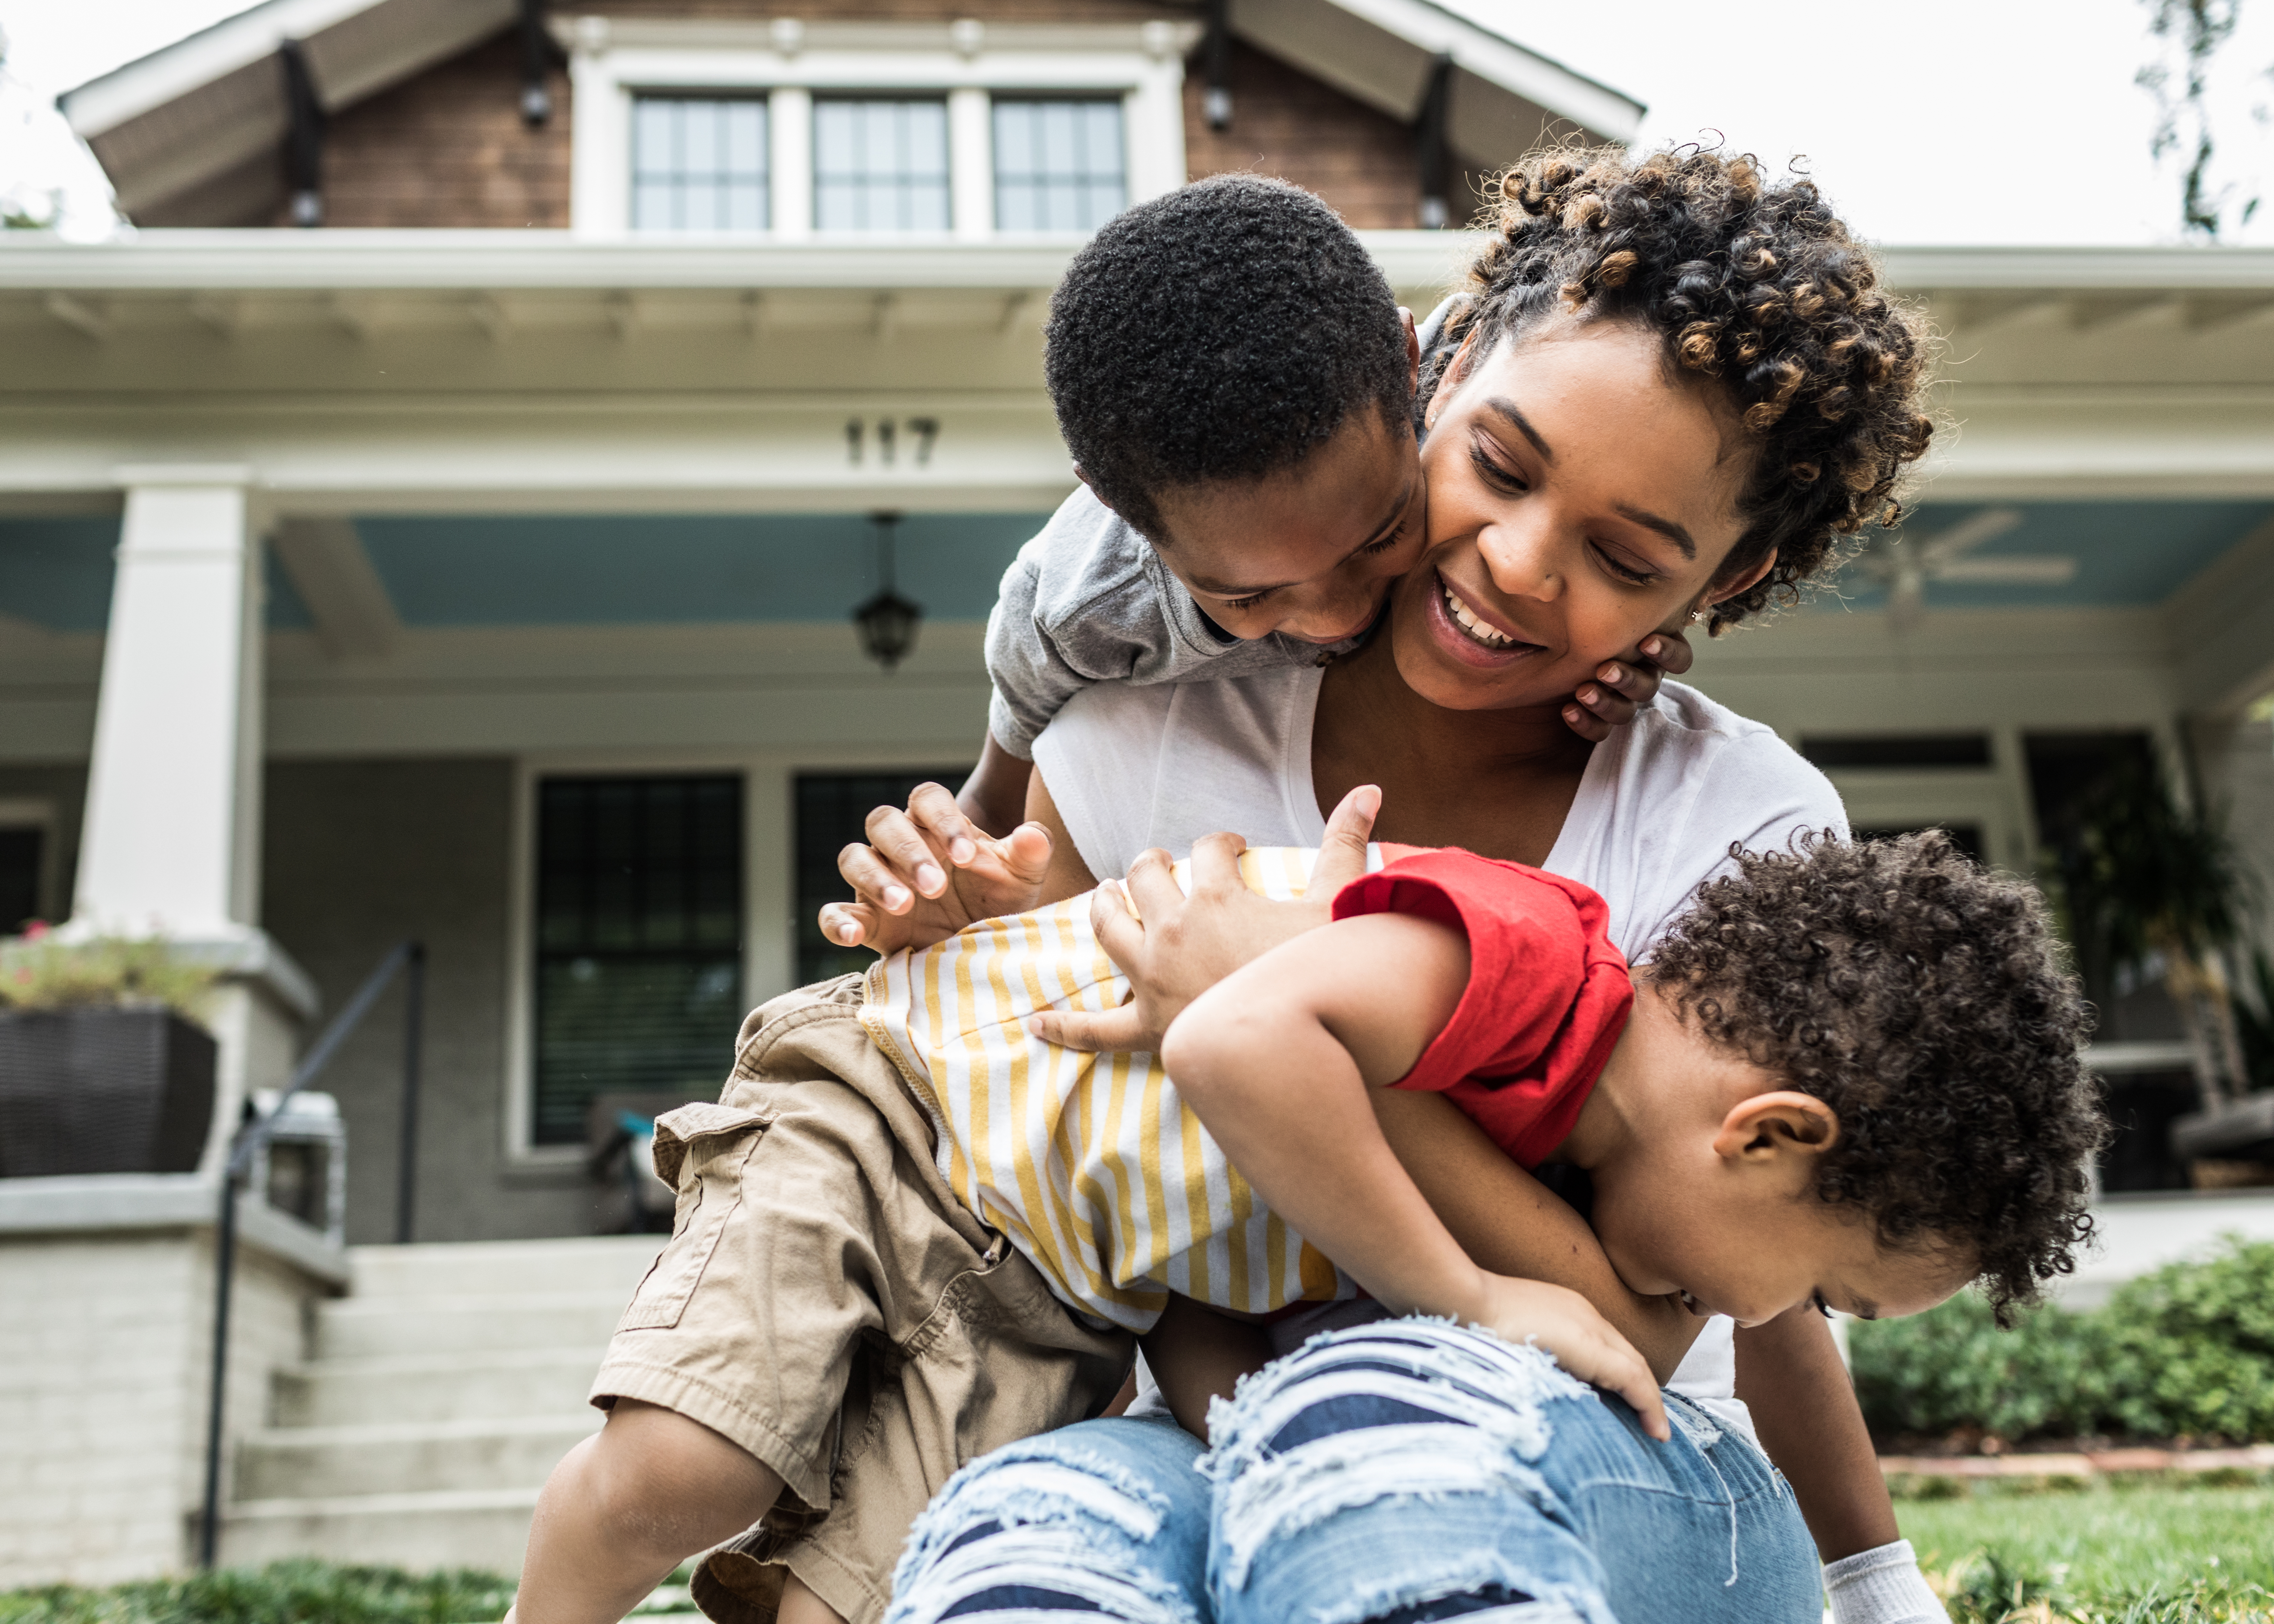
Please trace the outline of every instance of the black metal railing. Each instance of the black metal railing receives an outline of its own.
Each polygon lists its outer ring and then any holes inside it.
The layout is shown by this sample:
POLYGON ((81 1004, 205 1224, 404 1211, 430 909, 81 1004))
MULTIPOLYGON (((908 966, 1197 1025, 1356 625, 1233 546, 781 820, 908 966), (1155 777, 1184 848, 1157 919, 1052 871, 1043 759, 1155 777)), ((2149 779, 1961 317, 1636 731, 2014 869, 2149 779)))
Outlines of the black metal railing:
POLYGON ((200 1540, 200 1566, 207 1571, 215 1567, 219 1539, 230 1308, 234 1270, 240 1188, 261 1144, 267 1139, 288 1101, 321 1072, 399 973, 405 975, 403 1078, 396 1223, 396 1242, 408 1243, 412 1231, 425 949, 413 939, 400 944, 387 955, 307 1052, 269 1111, 242 1125, 232 1140, 221 1183, 216 1232, 215 1281, 203 1513, 200 1540))

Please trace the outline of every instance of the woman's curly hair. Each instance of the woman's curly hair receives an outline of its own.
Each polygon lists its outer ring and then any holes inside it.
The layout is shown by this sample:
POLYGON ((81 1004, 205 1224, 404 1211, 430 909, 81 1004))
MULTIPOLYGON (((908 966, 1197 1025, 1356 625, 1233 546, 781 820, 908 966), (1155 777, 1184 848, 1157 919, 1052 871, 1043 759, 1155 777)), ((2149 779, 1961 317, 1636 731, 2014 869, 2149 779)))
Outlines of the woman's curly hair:
POLYGON ((1924 317, 1881 289, 1876 263, 1804 177, 1768 184, 1754 159, 1689 147, 1631 160, 1618 149, 1542 151, 1502 174, 1484 223, 1494 235, 1468 272, 1466 302, 1447 322, 1441 358, 1468 335, 1495 344, 1560 312, 1644 323, 1662 335, 1670 367, 1720 381, 1754 440, 1753 467, 1737 505, 1746 527, 1721 573, 1739 575, 1773 551, 1776 562, 1760 582, 1708 611, 1714 634, 1772 604, 1796 601, 1799 586, 1826 567, 1837 538, 1901 516, 1895 492, 1901 472, 1925 453, 1934 427, 1920 403, 1936 346, 1924 317))
POLYGON ((1737 872, 1706 884, 1645 966, 1710 1039, 1736 1049, 1834 1109, 1841 1132, 1818 1164, 1816 1196, 1868 1213, 1881 1244, 1900 1250, 1953 1250, 1972 1258, 2001 1324, 2048 1279, 2073 1269, 2072 1250, 2090 1234, 2086 1166, 2106 1136, 2097 1094, 2079 1057, 2090 1015, 2059 951, 2039 894, 2026 883, 1986 872, 1934 831, 1854 843, 1805 836, 1794 854, 1733 852, 1737 872))

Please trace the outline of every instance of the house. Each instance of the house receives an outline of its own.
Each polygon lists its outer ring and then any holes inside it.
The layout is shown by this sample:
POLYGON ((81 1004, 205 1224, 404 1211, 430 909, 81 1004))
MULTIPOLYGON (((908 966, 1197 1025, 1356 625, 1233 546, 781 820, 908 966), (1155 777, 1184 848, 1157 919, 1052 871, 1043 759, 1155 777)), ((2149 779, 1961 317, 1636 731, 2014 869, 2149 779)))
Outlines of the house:
MULTIPOLYGON (((1002 567, 1073 484, 1040 380, 1038 318, 1081 235, 1125 205, 1220 169, 1254 168, 1310 185, 1359 229, 1405 302, 1427 309, 1464 260, 1479 177, 1546 136, 1622 139, 1642 113, 1630 98, 1422 0, 851 0, 802 13, 734 0, 270 0, 64 97, 139 231, 112 244, 0 243, 0 898, 9 914, 171 934, 232 967, 217 1025, 227 1092, 197 1188, 0 1190, 0 1260, 78 1301, 91 1339, 167 1280, 165 1361, 50 1382, 38 1415, 77 1415, 102 1381, 131 1382, 151 1405, 138 1435, 169 1439, 132 1485, 44 1492, 0 1580, 127 1575, 182 1560, 202 1423, 203 1213, 236 1115, 399 941, 425 944, 423 1101, 406 1146, 396 991, 320 1079, 346 1118, 350 1241, 539 1242, 553 1250, 356 1267, 290 1227, 247 1228, 254 1333, 230 1373, 232 1416, 347 1426, 351 1410, 263 1399, 267 1368, 292 1365, 294 1312, 353 1278, 427 1304, 591 1269, 617 1298, 625 1244, 587 1242, 611 1196, 587 1170, 588 1116, 600 1095, 714 1091, 743 1010, 844 962, 811 925, 866 808, 968 765, 985 724, 980 629, 1002 567), (912 650, 888 665, 865 652, 852 613, 886 586, 922 607, 912 650)), ((1952 826, 1994 861, 2026 869, 2077 773, 2127 748, 2182 763, 2274 875, 2274 739, 2253 703, 2274 687, 2274 253, 2244 251, 1909 248, 1888 266, 1952 335, 1954 420, 1906 548, 1833 600, 1702 650, 1697 680, 1793 738, 1835 774, 1861 827, 1952 826)), ((2194 1102, 2171 1013, 2143 996, 2116 1012, 2101 1060, 2146 1115, 2137 1184, 2173 1180, 2161 1126, 2194 1102)), ((488 1560, 527 1503, 520 1477, 503 1500, 424 1503, 425 1533, 352 1549, 488 1560)), ((313 1506, 354 1497, 320 1466, 223 1555, 338 1545, 313 1506)), ((353 1300, 332 1305, 339 1359, 408 1357, 353 1300)), ((584 1417, 513 1434, 549 1462, 584 1417)), ((75 1485, 69 1438, 39 1458, 75 1485)))

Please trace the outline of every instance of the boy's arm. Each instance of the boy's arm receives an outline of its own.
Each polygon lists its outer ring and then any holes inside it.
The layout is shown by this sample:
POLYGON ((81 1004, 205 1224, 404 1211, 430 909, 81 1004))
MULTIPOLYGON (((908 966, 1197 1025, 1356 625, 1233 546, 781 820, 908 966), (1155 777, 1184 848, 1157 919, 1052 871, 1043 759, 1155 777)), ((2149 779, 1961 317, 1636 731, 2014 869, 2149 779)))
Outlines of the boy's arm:
POLYGON ((1468 980, 1468 944, 1459 931, 1427 919, 1388 913, 1344 920, 1287 941, 1235 973, 1189 1006, 1170 1027, 1161 1057, 1182 1094, 1264 1201, 1387 1306, 1480 1324, 1514 1341, 1536 1340, 1573 1374, 1625 1396, 1654 1437, 1669 1436, 1657 1384, 1640 1356, 1580 1295, 1562 1287, 1487 1273, 1465 1253, 1390 1150, 1373 1112, 1369 1091, 1405 1076, 1456 1009, 1468 980))
POLYGON ((1851 1383, 1826 1320, 1805 1305, 1736 1333, 1736 1395, 1748 1404, 1763 1448, 1789 1483, 1823 1560, 1829 1562, 1890 1544, 1901 1538, 1890 1498, 1851 1383))
POLYGON ((1586 1298, 1641 1354, 1661 1385, 1671 1377, 1706 1323, 1670 1297, 1644 1297, 1630 1290, 1618 1276, 1591 1228, 1570 1206, 1509 1157, 1479 1126, 1441 1094, 1378 1087, 1372 1092, 1374 1110, 1388 1142, 1429 1204, 1470 1258, 1486 1270, 1567 1287, 1586 1298))
POLYGON ((999 743, 991 728, 985 739, 980 760, 956 795, 956 806, 965 818, 990 838, 1005 838, 1023 820, 1028 781, 1034 771, 1032 761, 1020 758, 999 743))
POLYGON ((1269 1335, 1259 1324, 1235 1320, 1186 1297, 1172 1294, 1162 1317, 1141 1340, 1146 1362, 1178 1423, 1196 1438, 1208 1441, 1208 1411, 1212 1397, 1231 1398, 1239 1378, 1261 1369, 1272 1357, 1269 1335))

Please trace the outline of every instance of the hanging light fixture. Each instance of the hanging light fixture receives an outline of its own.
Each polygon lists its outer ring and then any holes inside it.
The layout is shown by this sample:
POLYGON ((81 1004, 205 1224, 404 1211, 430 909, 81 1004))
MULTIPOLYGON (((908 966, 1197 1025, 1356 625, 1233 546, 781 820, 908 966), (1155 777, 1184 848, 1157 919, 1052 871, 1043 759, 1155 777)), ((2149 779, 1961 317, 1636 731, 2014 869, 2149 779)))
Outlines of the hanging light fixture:
POLYGON ((877 511, 870 515, 877 537, 877 564, 880 590, 853 613, 864 652, 889 672, 912 650, 922 613, 922 606, 900 596, 895 590, 894 552, 895 531, 902 515, 895 511, 877 511))

